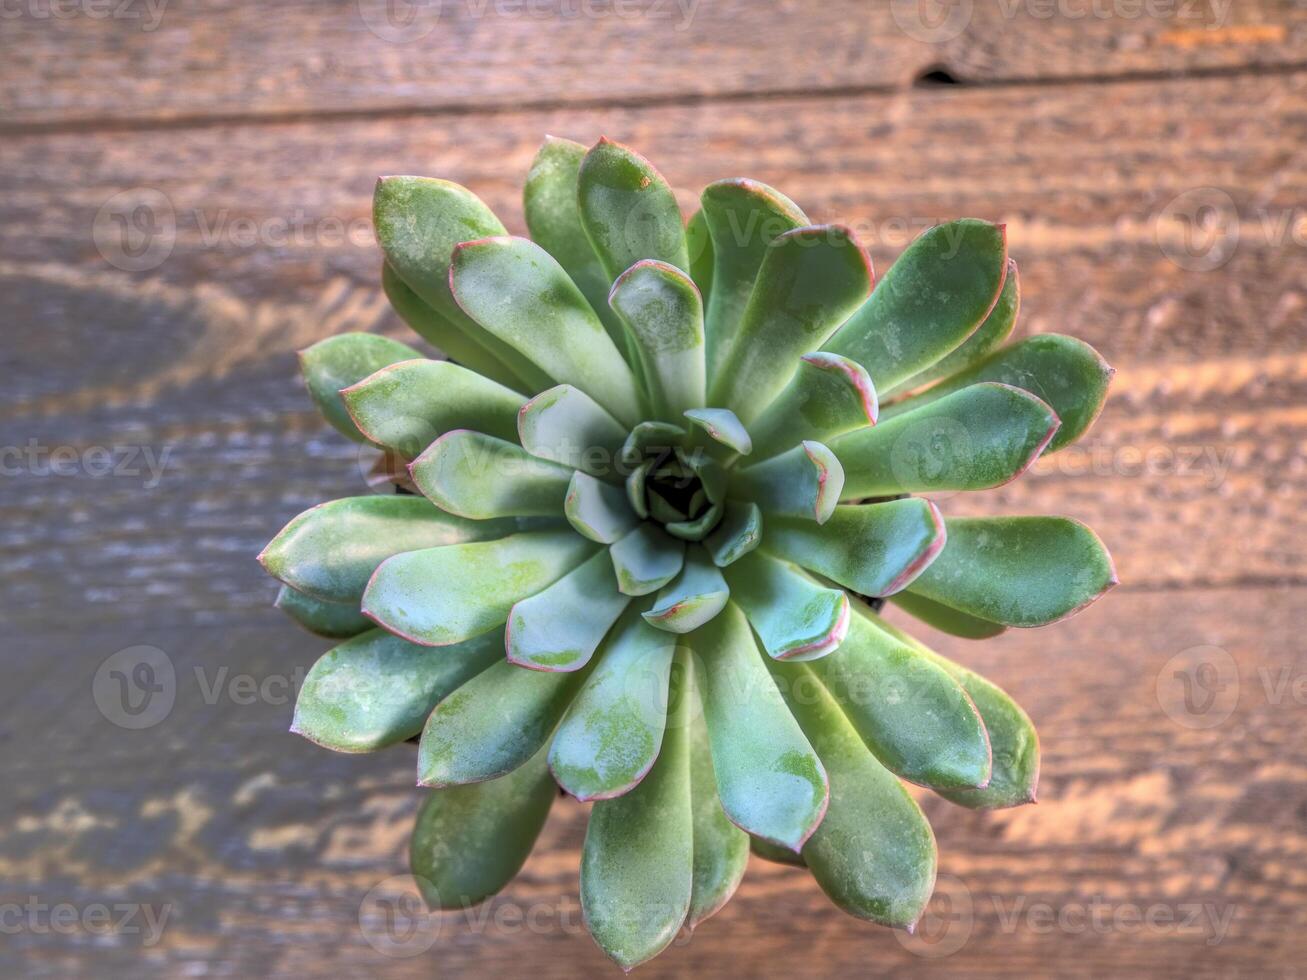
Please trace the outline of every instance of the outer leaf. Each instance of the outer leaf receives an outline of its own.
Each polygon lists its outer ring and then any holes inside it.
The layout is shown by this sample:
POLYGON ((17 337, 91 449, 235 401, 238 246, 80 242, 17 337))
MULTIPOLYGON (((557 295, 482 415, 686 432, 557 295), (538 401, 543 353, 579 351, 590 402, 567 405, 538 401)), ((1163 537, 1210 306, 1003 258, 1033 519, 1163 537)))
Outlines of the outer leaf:
POLYGON ((801 355, 817 349, 866 300, 872 285, 871 261, 848 229, 837 225, 802 227, 778 236, 767 248, 747 305, 729 349, 715 373, 709 402, 731 408, 747 426, 776 398, 794 374, 801 355))
POLYGON ((530 360, 555 382, 572 384, 586 392, 622 422, 631 425, 641 416, 635 377, 581 292, 549 253, 525 238, 497 237, 462 243, 455 248, 450 267, 450 288, 461 309, 486 330, 530 360))
POLYGON ((690 263, 689 272, 702 295, 706 297, 711 290, 714 264, 714 258, 712 238, 703 211, 699 210, 691 216, 686 225, 686 237, 690 263))
POLYGON ((752 291, 767 248, 773 240, 783 233, 809 224, 808 219, 795 203, 773 188, 752 180, 737 179, 714 182, 705 189, 701 198, 702 214, 711 236, 713 260, 712 289, 708 299, 705 325, 708 377, 715 378, 735 335, 752 291))
POLYGON ((325 602, 282 584, 274 604, 303 628, 317 635, 329 638, 340 639, 351 637, 370 629, 374 625, 359 611, 357 603, 325 602))
POLYGON ((734 596, 769 655, 775 659, 803 661, 826 656, 843 642, 849 626, 850 605, 844 590, 821 587, 793 566, 759 553, 753 553, 730 566, 726 573, 734 596))
POLYGON ((372 574, 383 560, 402 552, 500 537, 531 525, 527 522, 511 520, 472 522, 443 512, 422 497, 373 495, 338 499, 318 505, 292 518, 257 558, 268 572, 291 587, 320 600, 357 605, 372 574))
POLYGON ((992 383, 971 385, 941 399, 835 440, 831 447, 843 466, 845 478, 843 495, 846 499, 903 494, 986 489, 1003 485, 1023 473, 1049 443, 1061 423, 1049 405, 1023 389, 992 383))
POLYGON ((620 452, 627 435, 626 430, 589 396, 571 385, 560 385, 539 394, 522 408, 518 418, 517 430, 522 446, 533 455, 584 471, 592 475, 613 480, 620 452))
POLYGON ((798 851, 822 819, 827 803, 826 774, 764 666, 745 617, 737 605, 732 604, 695 634, 694 649, 705 668, 704 703, 714 766, 722 806, 733 823, 750 833, 798 851))
POLYGON ((421 357, 420 353, 411 347, 388 338, 366 333, 345 333, 321 341, 299 352, 300 366, 311 397, 325 418, 335 429, 354 441, 363 442, 368 441, 354 424, 342 400, 340 392, 385 366, 397 362, 421 357))
POLYGON ((588 663, 599 643, 629 603, 629 596, 619 593, 610 558, 601 551, 544 590, 517 603, 509 614, 506 638, 507 660, 522 666, 544 671, 574 671, 588 663))
POLYGON ((830 804, 827 815, 801 852, 819 886, 837 906, 854 916, 887 925, 910 928, 921 915, 934 887, 937 858, 934 837, 923 814, 899 781, 869 754, 834 700, 816 677, 813 665, 772 665, 775 671, 790 682, 782 684, 790 707, 826 767, 830 778, 830 804))
POLYGON ((865 596, 888 596, 911 584, 944 548, 944 526, 936 506, 923 498, 911 498, 861 506, 839 506, 826 524, 818 525, 809 520, 777 516, 768 520, 765 542, 767 551, 828 578, 865 596))
POLYGON ((532 456, 516 444, 465 429, 449 432, 439 438, 409 466, 410 475, 421 492, 443 510, 475 520, 508 517, 550 516, 561 511, 573 471, 565 466, 532 456))
POLYGON ((394 450, 410 460, 417 456, 439 436, 456 429, 470 429, 505 440, 517 440, 517 414, 526 399, 517 392, 448 361, 414 359, 390 365, 340 392, 353 423, 370 441, 394 450))
POLYGON ((392 557, 378 567, 363 596, 363 612, 385 628, 412 641, 435 647, 459 642, 504 624, 514 603, 547 587, 586 558, 595 546, 569 530, 526 532, 498 540, 414 551, 392 557))
POLYGON ((885 274, 870 297, 823 349, 850 357, 867 368, 878 391, 884 391, 913 376, 961 345, 979 326, 995 305, 1006 271, 1006 240, 1003 226, 968 218, 933 227, 916 239, 885 274))
POLYGON ((958 518, 947 521, 948 542, 935 563, 914 582, 914 593, 981 619, 1012 626, 1036 626, 1051 623, 1070 615, 1092 602, 1118 581, 1110 555, 1095 533, 1080 522, 1061 517, 1009 517, 1001 518, 958 518))
POLYGON ((943 632, 970 639, 981 639, 993 637, 1006 631, 1007 627, 971 616, 916 594, 910 589, 906 589, 890 597, 890 601, 918 619, 943 632))
POLYGON ((702 299, 694 283, 683 271, 666 263, 647 260, 637 263, 622 273, 614 284, 608 302, 625 323, 634 353, 639 361, 655 415, 668 423, 677 422, 685 410, 703 406, 705 394, 705 373, 702 299))
POLYGON ((1074 338, 1055 334, 1042 334, 1027 338, 997 352, 978 364, 945 380, 921 393, 885 409, 885 419, 936 400, 978 382, 997 382, 1025 389, 1051 406, 1061 420, 1061 427, 1044 452, 1054 452, 1078 439, 1092 424, 1102 409, 1113 370, 1092 347, 1074 338))
POLYGON ((687 550, 683 567, 678 577, 660 591, 652 608, 643 613, 643 618, 653 626, 672 633, 683 634, 698 628, 718 614, 725 605, 730 595, 726 582, 703 548, 691 545, 687 550))
POLYGON ((867 371, 851 359, 824 352, 816 352, 800 357, 798 369, 786 387, 750 427, 754 444, 752 456, 759 461, 791 448, 804 440, 826 441, 847 432, 875 424, 879 412, 876 392, 867 371))
POLYGON ((991 777, 991 748, 981 717, 965 692, 945 670, 876 627, 864 614, 860 604, 849 626, 847 638, 838 651, 814 664, 814 671, 841 706, 850 723, 883 765, 904 779, 936 789, 968 789, 986 785, 991 777))
POLYGON ((1039 740, 1034 725, 1022 709, 1001 689, 987 680, 932 651, 869 610, 862 610, 869 620, 899 641, 912 647, 949 672, 962 686, 979 710, 991 741, 993 765, 990 782, 986 788, 940 791, 940 795, 954 803, 974 809, 1002 808, 1035 802, 1040 766, 1039 740))
POLYGON ((499 892, 522 868, 544 824, 557 793, 541 752, 524 765, 504 777, 486 782, 431 791, 418 814, 410 847, 411 870, 429 907, 462 911, 499 892))
POLYGON ((661 752, 651 772, 630 792, 618 798, 597 802, 592 809, 582 856, 581 899, 586 925, 602 950, 626 970, 647 961, 672 943, 689 910, 694 877, 692 800, 687 722, 688 697, 674 695, 671 703, 680 705, 678 715, 671 718, 661 752))
POLYGON ((831 517, 842 494, 845 483, 845 473, 840 461, 828 447, 816 441, 805 441, 789 451, 757 464, 737 471, 732 491, 757 502, 764 512, 811 520, 822 525, 831 517))
POLYGON ((675 648, 675 638, 643 623, 632 608, 608 635, 591 676, 568 710, 549 751, 549 764, 560 786, 581 801, 618 797, 632 788, 649 772, 659 751, 667 719, 669 679, 675 648))
POLYGON ((752 450, 752 444, 749 434, 740 421, 730 410, 718 408, 689 409, 682 414, 704 432, 716 443, 730 451, 742 455, 749 455, 752 450))
POLYGON ((621 592, 633 596, 645 595, 661 588, 673 579, 681 570, 685 547, 683 543, 669 536, 652 524, 644 523, 610 547, 609 551, 621 592))
POLYGON ((497 778, 522 766, 542 749, 590 671, 562 672, 530 671, 500 659, 439 703, 432 711, 423 730, 418 752, 418 784, 432 786, 459 785, 497 778))
POLYGON ((328 748, 344 752, 369 752, 407 739, 421 732, 425 719, 435 704, 502 657, 502 642, 492 633, 436 653, 375 628, 332 649, 317 661, 306 676, 297 699, 291 731, 328 748))
POLYGON ((757 548, 762 539, 762 513, 756 503, 728 503, 720 523, 704 542, 717 567, 725 567, 757 548))
POLYGON ((611 545, 634 529, 639 520, 631 508, 624 490, 603 482, 583 472, 573 472, 564 504, 564 513, 572 527, 590 540, 611 545))
POLYGON ((581 165, 577 185, 577 197, 583 226, 610 281, 640 260, 655 259, 688 271, 689 262, 681 216, 675 197, 668 183, 647 160, 629 148, 602 137, 587 153, 581 165))

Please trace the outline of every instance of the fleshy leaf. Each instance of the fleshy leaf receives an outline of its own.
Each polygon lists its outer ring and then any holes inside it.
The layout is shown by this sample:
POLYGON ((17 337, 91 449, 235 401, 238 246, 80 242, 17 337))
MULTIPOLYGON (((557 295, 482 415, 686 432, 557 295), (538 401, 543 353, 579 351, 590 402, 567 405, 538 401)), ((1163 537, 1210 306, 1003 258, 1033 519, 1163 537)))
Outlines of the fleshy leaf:
POLYGON ((545 671, 574 671, 588 663, 598 645, 631 599, 618 591, 611 560, 601 551, 542 591, 518 602, 510 612, 506 637, 507 660, 522 666, 545 671))
POLYGON ((455 429, 470 429, 504 440, 517 441, 517 413, 526 400, 521 394, 450 362, 420 359, 393 363, 340 392, 354 425, 372 442, 393 450, 412 460, 440 436, 455 429))
POLYGON ((703 540, 709 531, 717 525, 724 510, 724 504, 714 503, 696 518, 666 523, 663 528, 669 535, 688 541, 698 542, 703 540))
POLYGON ((828 655, 843 642, 849 626, 850 606, 844 590, 821 587, 793 566, 760 553, 746 555, 725 571, 732 595, 743 610, 770 657, 780 660, 806 661, 828 655))
POLYGON ((716 443, 730 451, 742 455, 749 455, 752 450, 752 443, 748 432, 738 418, 729 409, 714 408, 689 409, 682 414, 704 432, 716 443))
POLYGON ((989 638, 1004 633, 1008 627, 972 616, 916 594, 909 588, 890 596, 890 601, 911 615, 940 631, 964 638, 977 639, 989 638))
POLYGON ((515 443, 463 429, 449 432, 437 439, 409 467, 412 478, 423 494, 444 511, 475 520, 508 517, 552 516, 561 511, 573 471, 565 466, 533 456, 515 443))
POLYGON ((1061 422, 1048 405, 1024 389, 993 383, 982 383, 966 387, 953 394, 885 420, 874 427, 854 432, 835 440, 830 447, 843 465, 845 477, 843 497, 847 499, 945 491, 979 490, 1001 486, 1024 472, 1054 436, 1061 422))
POLYGON ((611 546, 609 552, 616 574, 620 591, 631 596, 645 595, 661 588, 673 579, 682 569, 685 547, 684 543, 666 534, 653 524, 643 523, 611 546))
POLYGON ((827 805, 826 773, 769 675, 743 612, 732 602, 722 612, 694 634, 693 650, 706 671, 702 687, 711 751, 722 807, 734 824, 751 833, 798 852, 820 821, 827 805))
POLYGON ((762 518, 760 508, 754 503, 732 503, 726 505, 725 512, 717 528, 703 542, 718 567, 725 567, 757 548, 762 538, 762 518))
POLYGON ((737 471, 731 490, 744 498, 755 500, 765 513, 807 519, 823 525, 831 516, 844 490, 845 474, 839 459, 828 447, 816 441, 804 441, 789 451, 737 471))
POLYGON ((806 863, 801 855, 757 837, 749 837, 749 849, 756 855, 766 861, 798 867, 806 867, 806 863))
POLYGON ((585 393, 570 385, 559 385, 537 395, 522 408, 518 417, 517 430, 522 446, 532 455, 611 480, 615 479, 616 463, 627 435, 626 430, 606 411, 585 393))
POLYGON ((584 296, 553 257, 527 238, 497 237, 462 243, 455 248, 449 272, 450 288, 461 309, 487 331, 528 358, 556 383, 572 384, 589 395, 623 423, 634 424, 642 414, 634 375, 584 296))
POLYGON ((824 526, 805 519, 776 516, 768 519, 765 540, 766 550, 866 596, 888 596, 912 583, 945 545, 944 525, 935 505, 921 497, 857 506, 839 505, 824 526))
POLYGON ((707 297, 712 286, 714 259, 713 246, 710 232, 702 210, 697 210, 686 223, 686 238, 690 264, 689 271, 702 296, 707 297))
POLYGON ((327 638, 342 639, 357 635, 373 627, 373 623, 361 614, 357 602, 350 603, 326 602, 282 584, 277 595, 274 605, 288 615, 299 625, 310 632, 327 638))
POLYGON ((731 345, 751 294, 768 246, 781 234, 809 224, 808 219, 793 201, 769 186, 749 179, 720 180, 706 187, 701 197, 702 214, 710 233, 713 259, 712 288, 708 297, 705 321, 708 379, 714 379, 731 345))
POLYGON ((545 588, 589 556, 595 545, 570 530, 524 532, 498 540, 411 551, 389 558, 378 567, 363 596, 363 612, 389 630, 412 641, 431 646, 444 646, 464 640, 504 624, 513 604, 545 588))
POLYGON ((868 370, 878 391, 885 391, 925 369, 961 345, 987 317, 999 296, 1006 270, 1006 240, 1003 226, 974 219, 962 219, 930 228, 916 239, 902 254, 877 285, 870 298, 825 345, 825 350, 852 358, 868 370))
POLYGON ((1087 606, 1118 581, 1110 555, 1094 532, 1080 522, 1060 517, 984 517, 947 520, 948 542, 936 560, 914 583, 914 593, 978 618, 1010 626, 1038 626, 1057 621, 1087 606))
POLYGON ((617 798, 597 801, 592 808, 583 849, 581 872, 581 901, 587 927, 601 949, 627 971, 648 960, 667 947, 676 936, 689 910, 694 877, 693 828, 688 720, 689 698, 675 691, 669 698, 676 711, 669 719, 662 747, 651 771, 633 790, 617 798))
POLYGON ((645 620, 659 629, 678 634, 688 633, 702 625, 718 614, 727 602, 730 592, 720 572, 700 546, 690 546, 687 550, 683 566, 678 576, 660 591, 652 608, 642 614, 645 620))
POLYGON ((499 892, 515 876, 525 862, 545 822, 557 793, 542 751, 515 771, 495 780, 431 791, 419 811, 410 845, 410 869, 429 907, 463 911, 499 892))
POLYGON ((586 153, 581 164, 577 184, 577 197, 583 226, 610 282, 639 261, 652 258, 688 271, 689 262, 682 219, 675 197, 669 184, 646 159, 621 144, 603 138, 586 153))
POLYGON ((618 276, 608 301, 626 325, 633 353, 637 356, 655 416, 667 422, 677 422, 686 409, 702 407, 705 397, 705 374, 702 300, 695 284, 682 270, 665 263, 645 259, 618 276))
POLYGON ((315 506, 293 518, 264 549, 257 559, 270 574, 293 588, 326 602, 358 603, 372 574, 384 560, 402 552, 497 538, 525 529, 532 522, 513 519, 477 522, 446 514, 421 496, 371 495, 338 499, 315 506))
POLYGON ((862 366, 847 358, 825 352, 816 352, 800 357, 797 371, 781 393, 750 427, 754 459, 764 459, 789 449, 804 439, 825 442, 839 435, 875 424, 878 416, 878 399, 869 375, 862 366))
POLYGON ((930 403, 968 386, 983 382, 998 382, 1027 390, 1048 404, 1061 420, 1061 427, 1044 452, 1051 453, 1077 440, 1092 424, 1103 407, 1113 370, 1092 347, 1077 339, 1057 334, 1042 334, 1027 338, 998 351, 985 360, 927 389, 885 409, 883 415, 885 419, 930 403))
POLYGON ((632 789, 648 772, 658 754, 667 720, 669 679, 676 642, 675 637, 645 625, 633 608, 621 619, 605 641, 589 679, 567 711, 550 749, 549 764, 560 786, 581 801, 616 797, 632 789))
POLYGON ((871 261, 848 229, 837 225, 803 227, 780 235, 767 248, 749 300, 726 356, 718 362, 710 390, 709 404, 729 407, 747 426, 776 398, 794 374, 801 356, 818 348, 866 300, 872 285, 871 261))
POLYGON ((584 472, 578 471, 573 473, 564 504, 564 513, 572 527, 590 540, 605 544, 612 544, 630 532, 640 520, 632 510, 625 491, 595 478, 584 472))
POLYGON ((835 904, 850 915, 887 925, 910 928, 921 915, 934 887, 937 859, 935 840, 927 820, 901 783, 869 753, 833 698, 817 678, 814 665, 773 663, 772 669, 789 683, 781 683, 790 707, 830 775, 830 804, 825 818, 802 849, 802 857, 820 887, 835 904))
MULTIPOLYGON (((500 659, 436 705, 422 731, 418 755, 419 784, 431 786, 460 785, 498 778, 526 763, 545 745, 589 672, 588 668, 572 672, 544 672, 528 670, 500 659)), ((432 651, 430 656, 442 656, 445 651, 432 651)))
POLYGON ((846 640, 837 651, 812 666, 828 691, 841 705, 848 721, 883 765, 902 778, 935 789, 967 789, 987 785, 991 775, 991 748, 981 717, 968 696, 947 671, 879 629, 863 614, 861 603, 852 615, 846 640))
POLYGON ((319 659, 306 675, 297 698, 291 731, 327 748, 343 752, 368 752, 417 736, 435 704, 502 657, 502 644, 496 633, 478 637, 437 653, 375 628, 336 647, 319 659))
POLYGON ((340 392, 388 365, 422 356, 417 350, 388 338, 366 333, 344 333, 318 342, 300 352, 300 367, 312 399, 324 417, 335 429, 354 441, 365 442, 367 438, 358 429, 345 407, 340 392))

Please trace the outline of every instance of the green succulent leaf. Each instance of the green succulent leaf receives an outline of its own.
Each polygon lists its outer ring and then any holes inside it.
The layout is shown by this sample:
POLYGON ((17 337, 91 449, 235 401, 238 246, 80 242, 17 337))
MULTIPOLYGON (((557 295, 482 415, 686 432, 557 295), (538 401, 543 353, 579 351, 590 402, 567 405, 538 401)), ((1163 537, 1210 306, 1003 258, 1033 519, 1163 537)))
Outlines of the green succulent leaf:
POLYGON ((408 467, 413 480, 425 496, 443 510, 473 520, 556 515, 562 509, 573 471, 565 466, 533 456, 515 443, 463 429, 446 433, 436 440, 408 467))
POLYGON ((712 287, 714 260, 713 243, 706 219, 702 210, 697 210, 686 223, 686 238, 690 264, 689 271, 702 296, 707 297, 712 287))
POLYGON ((816 441, 804 441, 789 451, 737 471, 731 491, 758 503, 764 513, 806 519, 823 525, 831 517, 844 490, 845 473, 840 461, 828 447, 816 441))
POLYGON ((656 591, 671 581, 682 570, 685 548, 684 543, 666 534, 654 524, 643 523, 611 546, 609 551, 621 593, 632 596, 642 596, 656 591))
POLYGON ((990 809, 1010 807, 1035 802, 1040 768, 1039 740, 1034 725, 1026 714, 1006 692, 981 676, 941 656, 867 609, 864 613, 871 622, 901 642, 911 646, 949 672, 965 690, 980 713, 990 739, 992 754, 992 774, 988 785, 982 789, 937 790, 941 796, 959 805, 974 809, 990 809))
POLYGON ((502 657, 502 644, 494 633, 436 652, 375 628, 336 647, 320 658, 306 675, 297 699, 291 731, 333 750, 344 752, 368 752, 417 736, 434 705, 502 657))
POLYGON ((501 778, 464 786, 452 786, 431 791, 419 811, 410 845, 410 869, 429 907, 450 910, 464 910, 499 892, 521 869, 542 829, 557 793, 542 751, 525 764, 501 778))
POLYGON ((765 252, 751 295, 728 351, 715 372, 709 402, 732 409, 745 425, 751 423, 780 393, 793 376, 801 356, 820 347, 865 300, 871 290, 872 274, 869 258, 848 229, 837 225, 799 227, 775 238, 765 252))
POLYGON ((341 391, 388 365, 422 356, 418 351, 404 344, 378 335, 362 333, 345 333, 321 341, 300 352, 300 366, 312 399, 326 420, 339 432, 356 442, 367 442, 367 438, 356 426, 342 399, 341 391))
POLYGON ((282 584, 278 592, 274 605, 288 615, 299 625, 310 632, 327 638, 340 639, 351 637, 370 629, 373 625, 359 610, 357 603, 326 602, 282 584))
POLYGON ((449 272, 450 289, 461 308, 481 326, 535 364, 555 383, 571 384, 582 390, 625 424, 633 424, 642 414, 634 375, 584 296, 550 254, 526 238, 497 237, 462 243, 455 248, 449 272))
POLYGON ((733 179, 711 183, 701 194, 701 213, 710 235, 713 267, 705 321, 708 374, 709 380, 716 377, 735 336, 752 292, 769 245, 782 234, 809 224, 807 217, 792 200, 767 185, 749 179, 733 179))
MULTIPOLYGON (((500 659, 437 704, 430 714, 421 735, 418 756, 418 784, 430 786, 460 785, 498 778, 526 763, 545 745, 590 672, 588 668, 570 672, 545 672, 529 670, 500 659)), ((445 651, 431 651, 431 656, 441 656, 445 651)))
POLYGON ((961 345, 989 315, 1000 293, 1006 271, 1006 240, 1003 226, 966 218, 930 228, 915 240, 884 275, 869 298, 823 348, 851 358, 867 368, 878 391, 886 391, 933 364, 961 345))
MULTIPOLYGON (((588 929, 602 950, 627 971, 648 960, 671 944, 689 912, 694 881, 693 830, 688 714, 689 698, 674 690, 668 698, 676 710, 669 718, 660 753, 650 772, 633 790, 617 798, 596 802, 592 809, 583 848, 581 872, 581 902, 588 929)), ((673 683, 686 674, 683 669, 673 674, 673 683)))
POLYGON ((517 603, 509 613, 506 639, 507 658, 510 662, 541 671, 575 671, 588 663, 598 645, 629 603, 630 597, 619 592, 611 560, 602 550, 540 592, 517 603))
POLYGON ((526 399, 515 391, 448 361, 417 359, 393 363, 340 392, 345 406, 358 430, 372 443, 394 450, 407 459, 414 459, 440 435, 458 429, 471 429, 503 440, 517 440, 517 415, 526 399))
POLYGON ((752 553, 727 568, 726 575, 733 596, 743 610, 769 656, 779 660, 805 661, 828 655, 843 642, 849 626, 849 600, 844 590, 821 587, 795 567, 761 553, 752 553))
POLYGON ((866 596, 888 596, 911 584, 938 555, 945 541, 944 525, 935 505, 922 497, 855 506, 839 505, 825 525, 799 518, 777 516, 767 519, 765 550, 866 596))
POLYGON ((869 753, 835 701, 817 677, 815 665, 772 663, 773 670, 788 681, 781 684, 792 712, 816 750, 830 778, 830 804, 824 819, 802 849, 802 857, 820 887, 839 908, 856 917, 896 927, 912 927, 922 913, 934 888, 937 860, 934 836, 924 815, 900 782, 869 753))
POLYGON ((523 407, 518 417, 518 432, 522 446, 532 455, 611 480, 627 433, 613 417, 585 393, 570 385, 560 385, 539 394, 523 407))
POLYGON ((592 673, 569 708, 552 743, 548 761, 559 786, 581 801, 612 798, 628 792, 648 773, 658 755, 667 719, 669 682, 676 642, 673 636, 647 626, 631 608, 606 638, 592 673))
POLYGON ((726 567, 758 547, 762 539, 762 517, 760 508, 753 502, 743 503, 731 502, 726 505, 722 518, 716 529, 705 538, 704 543, 717 567, 726 567))
POLYGON ((713 766, 723 808, 733 823, 746 831, 798 852, 821 820, 827 804, 826 773, 767 671, 745 616, 737 605, 729 602, 724 611, 695 633, 692 647, 704 667, 704 702, 713 766))
POLYGON ((569 530, 524 532, 497 540, 411 551, 389 558, 378 567, 363 596, 363 612, 387 629, 414 642, 430 646, 442 646, 457 643, 504 624, 513 605, 553 583, 588 557, 595 545, 569 530))
POLYGON ((1061 420, 1061 427, 1043 452, 1050 453, 1074 442, 1090 427, 1103 407, 1113 370, 1092 347, 1074 338, 1056 334, 1042 334, 1030 337, 997 351, 986 359, 924 391, 886 408, 883 413, 884 420, 938 400, 966 387, 983 382, 998 382, 1027 390, 1049 405, 1061 420))
POLYGON ((845 478, 843 496, 849 499, 900 494, 988 489, 1012 481, 1030 466, 1057 432, 1060 422, 1051 407, 1024 389, 993 383, 980 383, 880 422, 877 426, 839 437, 831 447, 843 466, 845 478))
POLYGON ((1040 626, 1062 619, 1089 604, 1118 582, 1110 555, 1099 538, 1084 524, 1065 517, 1012 517, 956 518, 947 521, 948 542, 934 563, 912 584, 916 594, 974 617, 1009 626, 1040 626))
POLYGON ((577 470, 572 476, 564 503, 564 512, 568 521, 577 532, 597 543, 613 544, 637 526, 639 518, 631 508, 625 491, 577 470))
POLYGON ((945 633, 969 639, 986 639, 1006 632, 1006 626, 972 616, 919 595, 908 588, 889 597, 890 601, 914 617, 945 633))
POLYGON ((685 411, 684 416, 707 435, 714 442, 727 450, 732 454, 749 455, 752 450, 752 443, 748 432, 735 414, 728 409, 716 408, 699 408, 685 411))
POLYGON ((384 560, 405 551, 427 549, 500 537, 528 528, 531 523, 514 519, 474 522, 445 513, 420 496, 371 495, 338 499, 315 506, 293 518, 266 547, 257 559, 271 575, 298 591, 327 602, 349 603, 357 607, 371 576, 384 560))
POLYGON ((702 298, 693 281, 682 270, 663 262, 644 259, 623 272, 614 284, 609 299, 612 308, 625 324, 633 351, 639 362, 655 416, 668 423, 678 421, 685 410, 704 405, 705 372, 702 298))
POLYGON ((801 854, 791 851, 787 848, 776 845, 757 837, 749 837, 749 848, 755 855, 769 862, 789 865, 796 867, 806 867, 806 863, 801 854))
POLYGON ((672 633, 683 634, 693 631, 717 615, 725 605, 730 595, 725 578, 700 546, 689 546, 686 552, 683 566, 678 576, 660 591, 652 608, 643 613, 643 618, 653 626, 672 633))
POLYGON ((969 789, 986 785, 991 778, 991 747, 980 715, 961 686, 940 666, 876 627, 865 615, 865 607, 858 603, 849 623, 847 638, 837 651, 812 666, 815 672, 842 707, 845 717, 884 766, 904 779, 935 789, 969 789))
POLYGON ((847 358, 825 352, 816 352, 800 357, 797 370, 784 389, 749 428, 753 439, 753 459, 765 459, 791 448, 798 442, 805 440, 825 442, 837 436, 875 424, 878 416, 878 399, 869 374, 862 366, 847 358))

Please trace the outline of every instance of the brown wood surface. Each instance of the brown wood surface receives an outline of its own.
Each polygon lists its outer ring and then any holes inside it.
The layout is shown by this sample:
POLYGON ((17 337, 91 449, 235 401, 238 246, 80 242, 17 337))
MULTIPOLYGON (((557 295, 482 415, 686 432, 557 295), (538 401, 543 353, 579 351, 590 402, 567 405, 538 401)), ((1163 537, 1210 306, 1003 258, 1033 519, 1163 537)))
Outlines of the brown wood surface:
POLYGON ((1066 331, 1090 341, 1119 369, 1106 411, 1086 441, 1002 490, 941 500, 945 513, 1061 512, 1090 522, 1114 551, 1123 584, 1071 622, 979 643, 922 635, 1012 691, 1039 725, 1045 754, 1039 806, 985 816, 926 801, 941 847, 941 889, 919 943, 842 916, 802 873, 756 861, 732 904, 640 975, 1300 976, 1307 948, 1307 517, 1307 153, 1301 4, 1236 2, 1213 30, 1159 17, 1034 17, 1037 6, 975 7, 968 31, 936 46, 908 38, 881 4, 701 4, 685 39, 647 20, 472 17, 461 0, 423 44, 381 43, 352 4, 174 4, 153 33, 91 18, 0 18, 0 285, 4 314, 0 535, 7 633, 0 690, 0 910, 30 902, 170 907, 159 943, 0 917, 3 975, 571 976, 616 974, 577 925, 576 873, 585 808, 561 801, 523 875, 477 919, 446 916, 423 956, 385 957, 369 946, 358 913, 371 888, 404 871, 403 851, 416 802, 410 749, 345 758, 288 735, 285 690, 324 648, 267 607, 275 590, 251 557, 288 517, 322 499, 365 491, 356 450, 321 424, 294 376, 294 349, 349 328, 407 336, 381 300, 365 219, 378 173, 431 173, 468 183, 521 232, 520 182, 542 134, 626 139, 662 166, 688 209, 706 180, 744 173, 779 185, 817 219, 851 223, 883 269, 922 226, 965 213, 1005 221, 1023 282, 1022 333, 1066 331), (113 652, 144 643, 165 651, 176 669, 176 702, 167 718, 141 732, 111 725, 92 698, 97 668, 113 652), (125 271, 115 219, 128 202, 153 202, 158 264, 125 271), (1226 252, 1185 257, 1183 212, 1206 199, 1228 204, 1226 252), (936 64, 971 84, 911 88, 911 77, 936 64), (124 472, 95 475, 96 447, 116 448, 124 472), (56 446, 77 457, 65 476, 44 469, 56 446), (165 460, 156 486, 140 452, 165 460), (1187 709, 1183 677, 1202 682, 1187 709))

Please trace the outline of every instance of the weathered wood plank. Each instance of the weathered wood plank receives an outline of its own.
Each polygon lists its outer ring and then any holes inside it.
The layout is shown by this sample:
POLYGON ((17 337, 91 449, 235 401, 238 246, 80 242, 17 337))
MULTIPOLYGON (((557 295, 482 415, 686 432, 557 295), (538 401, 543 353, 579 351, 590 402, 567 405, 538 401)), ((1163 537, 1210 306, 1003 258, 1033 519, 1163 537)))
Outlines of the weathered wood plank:
POLYGON ((342 0, 249 5, 221 0, 26 0, 0 20, 6 57, 0 67, 0 128, 104 123, 391 111, 404 108, 436 111, 717 97, 754 98, 776 94, 900 87, 935 66, 965 81, 985 82, 1302 65, 1307 12, 1292 0, 1007 0, 942 4, 932 0, 759 4, 738 0, 342 0))

